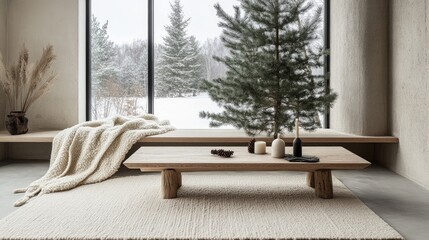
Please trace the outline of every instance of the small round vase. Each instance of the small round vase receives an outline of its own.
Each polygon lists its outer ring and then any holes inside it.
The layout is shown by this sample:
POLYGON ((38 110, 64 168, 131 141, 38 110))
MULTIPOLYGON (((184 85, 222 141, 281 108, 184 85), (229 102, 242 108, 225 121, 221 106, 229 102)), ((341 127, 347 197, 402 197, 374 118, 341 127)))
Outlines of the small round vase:
POLYGON ((7 117, 5 123, 7 131, 12 135, 17 135, 24 134, 28 132, 28 120, 25 116, 25 112, 21 111, 12 111, 7 117))
POLYGON ((278 138, 273 141, 271 145, 271 156, 274 158, 283 158, 285 155, 285 142, 281 139, 281 135, 279 134, 278 133, 278 138))

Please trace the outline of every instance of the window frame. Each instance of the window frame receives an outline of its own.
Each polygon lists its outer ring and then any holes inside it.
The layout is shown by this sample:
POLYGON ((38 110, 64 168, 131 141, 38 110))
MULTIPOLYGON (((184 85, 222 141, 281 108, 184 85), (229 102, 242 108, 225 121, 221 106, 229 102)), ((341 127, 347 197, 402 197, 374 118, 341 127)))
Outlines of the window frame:
MULTIPOLYGON (((147 89, 148 105, 148 113, 153 114, 154 112, 154 39, 154 0, 147 0, 148 4, 148 77, 148 85, 147 89)), ((86 91, 85 95, 86 99, 86 120, 90 122, 92 114, 91 103, 92 94, 91 67, 91 13, 92 15, 91 6, 91 0, 87 0, 86 3, 86 51, 86 91)), ((324 0, 324 45, 325 49, 330 50, 330 0, 324 0)), ((324 56, 324 72, 326 84, 326 91, 330 92, 330 53, 324 56)), ((321 128, 330 128, 330 109, 324 114, 324 119, 325 125, 321 128)))
MULTIPOLYGON (((330 38, 330 0, 324 0, 324 40, 324 48, 328 50, 328 55, 327 53, 324 57, 324 70, 325 84, 326 90, 329 94, 330 90, 330 38)), ((328 110, 324 113, 324 120, 325 126, 321 127, 329 129, 330 127, 330 109, 326 109, 328 110)))

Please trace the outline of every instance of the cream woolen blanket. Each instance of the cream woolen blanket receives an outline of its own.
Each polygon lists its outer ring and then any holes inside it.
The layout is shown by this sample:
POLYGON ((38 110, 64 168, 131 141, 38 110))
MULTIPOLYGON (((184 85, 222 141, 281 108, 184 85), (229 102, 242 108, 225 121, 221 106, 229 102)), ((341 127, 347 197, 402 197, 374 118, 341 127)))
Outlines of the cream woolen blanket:
POLYGON ((57 134, 54 139, 51 153, 50 166, 46 174, 41 178, 33 182, 27 188, 15 190, 15 193, 25 193, 25 195, 15 203, 15 206, 20 206, 24 204, 31 198, 38 195, 60 191, 68 190, 80 185, 100 182, 112 176, 119 168, 127 153, 133 145, 140 139, 147 136, 165 133, 175 129, 166 121, 160 121, 153 115, 148 114, 136 117, 129 117, 117 116, 101 120, 85 122, 64 130, 57 134))

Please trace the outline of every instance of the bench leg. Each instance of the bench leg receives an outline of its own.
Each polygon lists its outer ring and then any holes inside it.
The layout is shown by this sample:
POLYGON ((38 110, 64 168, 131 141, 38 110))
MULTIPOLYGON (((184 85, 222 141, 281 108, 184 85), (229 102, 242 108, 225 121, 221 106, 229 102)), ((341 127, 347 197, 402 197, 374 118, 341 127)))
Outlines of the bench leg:
POLYGON ((179 185, 178 182, 178 175, 176 171, 171 169, 166 169, 168 170, 163 170, 161 173, 161 191, 163 199, 169 199, 176 198, 177 196, 177 190, 179 185))
POLYGON ((329 199, 333 198, 333 190, 332 181, 331 170, 318 170, 314 172, 315 193, 317 197, 325 199, 329 199))
POLYGON ((316 187, 315 186, 314 177, 314 172, 308 172, 307 175, 307 186, 311 187, 312 188, 316 187))

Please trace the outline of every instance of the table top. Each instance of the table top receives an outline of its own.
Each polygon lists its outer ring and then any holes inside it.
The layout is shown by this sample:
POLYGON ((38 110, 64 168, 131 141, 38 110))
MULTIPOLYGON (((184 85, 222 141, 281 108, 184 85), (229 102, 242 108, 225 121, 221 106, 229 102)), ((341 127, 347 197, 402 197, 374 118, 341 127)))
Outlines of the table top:
MULTIPOLYGON (((370 165, 371 163, 342 147, 303 147, 303 155, 311 155, 319 157, 320 161, 315 163, 291 162, 280 158, 272 158, 270 154, 270 148, 267 146, 267 154, 260 155, 256 154, 251 154, 247 152, 247 147, 142 147, 123 163, 130 169, 139 169, 147 171, 158 171, 166 169, 174 169, 182 171, 273 171, 277 170, 298 171, 312 171, 324 169, 336 170, 341 169, 345 170, 350 169, 363 169, 370 165), (223 158, 210 153, 210 149, 222 149, 229 150, 233 150, 235 154, 230 158, 223 158)), ((292 147, 286 147, 286 153, 292 153, 292 147)))

